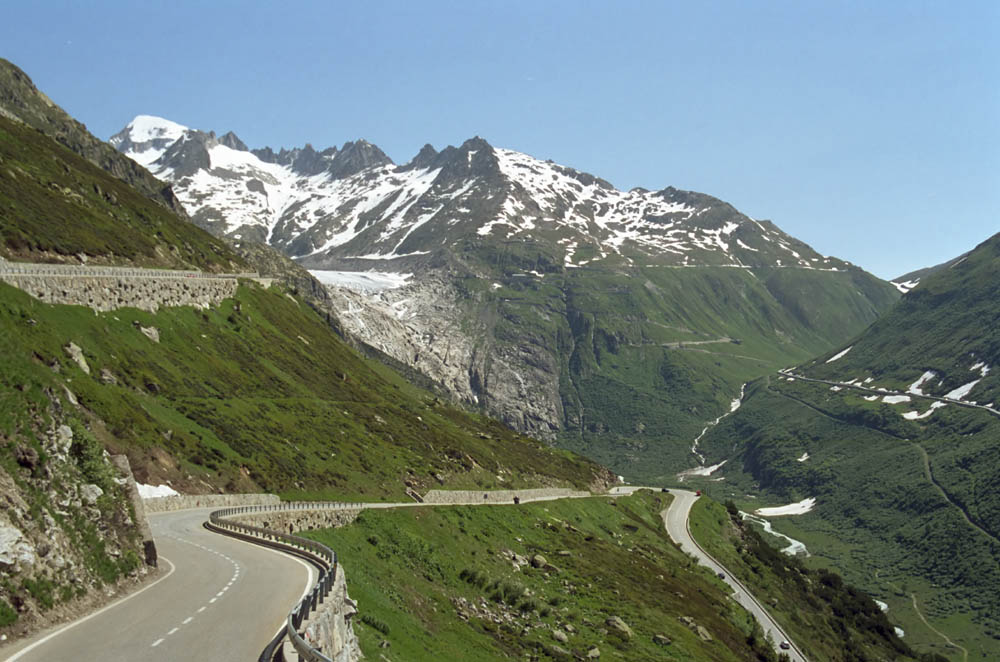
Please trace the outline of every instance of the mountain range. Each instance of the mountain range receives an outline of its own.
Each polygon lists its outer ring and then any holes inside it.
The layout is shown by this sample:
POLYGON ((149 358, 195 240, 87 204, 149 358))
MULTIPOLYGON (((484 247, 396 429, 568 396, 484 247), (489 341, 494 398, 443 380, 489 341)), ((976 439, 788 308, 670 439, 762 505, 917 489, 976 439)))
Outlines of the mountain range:
POLYGON ((340 148, 250 149, 230 131, 221 137, 155 117, 139 116, 110 140, 112 144, 170 183, 196 224, 235 241, 262 241, 280 250, 334 283, 344 281, 344 270, 395 274, 392 288, 330 288, 344 329, 383 355, 426 374, 452 396, 533 435, 585 452, 630 477, 650 479, 672 475, 674 465, 698 463, 689 447, 705 424, 727 411, 748 380, 832 348, 867 326, 899 296, 893 287, 845 261, 820 254, 767 221, 752 219, 716 197, 677 189, 620 191, 596 176, 491 145, 478 137, 438 151, 427 144, 408 164, 396 165, 377 147, 359 139, 340 148))
MULTIPOLYGON (((0 513, 0 529, 23 553, 14 563, 0 562, 0 631, 21 633, 38 615, 139 572, 138 544, 118 481, 104 458, 104 448, 128 455, 137 478, 194 491, 272 490, 297 498, 396 497, 439 484, 472 489, 542 485, 606 486, 612 475, 594 463, 515 434, 507 427, 441 401, 445 392, 512 425, 601 459, 632 477, 669 480, 685 465, 710 462, 718 473, 688 479, 706 491, 752 510, 759 500, 817 498, 815 511, 775 526, 804 540, 814 555, 805 567, 758 543, 735 509, 709 501, 691 528, 716 537, 739 574, 757 577, 802 636, 835 659, 916 659, 872 603, 821 567, 830 562, 885 601, 924 660, 984 658, 996 649, 997 487, 996 404, 998 236, 928 274, 901 296, 894 286, 806 245, 710 196, 673 189, 623 192, 590 175, 473 140, 438 152, 430 147, 401 167, 364 140, 336 149, 250 150, 234 135, 197 132, 156 118, 139 118, 114 139, 117 148, 144 161, 164 182, 89 134, 8 62, 0 62, 0 254, 7 259, 231 271, 250 267, 279 276, 271 289, 246 283, 216 308, 96 313, 85 307, 47 305, 0 283, 0 434, 0 481, 11 507, 0 513), (334 286, 322 293, 314 279, 258 241, 279 247, 334 286), (407 383, 390 365, 438 390, 438 396, 407 383), (233 242, 234 248, 185 221, 184 207, 196 222, 233 242), (966 649, 945 647, 924 618, 966 649), (367 360, 342 341, 339 332, 381 363, 367 360)), ((714 659, 769 659, 709 576, 698 578, 663 537, 660 494, 649 494, 590 507, 587 499, 554 508, 565 521, 519 508, 499 516, 458 513, 437 521, 368 520, 337 544, 400 566, 398 578, 420 576, 465 596, 469 579, 441 577, 440 540, 460 539, 469 557, 515 534, 505 516, 536 525, 524 540, 562 550, 553 613, 602 612, 612 602, 666 628, 676 653, 689 644, 714 659), (695 609, 713 624, 714 642, 681 642, 692 633, 673 622, 679 610, 695 609), (643 591, 654 570, 635 570, 655 558, 669 573, 670 591, 643 591), (637 604, 662 595, 670 603, 658 612, 637 604), (433 542, 414 542, 433 528, 433 542)), ((381 590, 390 580, 359 562, 357 572, 389 606, 368 602, 371 651, 401 619, 426 610, 426 593, 408 584, 407 596, 381 590)), ((441 601, 443 624, 503 645, 505 629, 464 621, 441 601)), ((507 551, 488 552, 475 562, 509 570, 507 551)), ((605 632, 584 618, 588 636, 605 632)))

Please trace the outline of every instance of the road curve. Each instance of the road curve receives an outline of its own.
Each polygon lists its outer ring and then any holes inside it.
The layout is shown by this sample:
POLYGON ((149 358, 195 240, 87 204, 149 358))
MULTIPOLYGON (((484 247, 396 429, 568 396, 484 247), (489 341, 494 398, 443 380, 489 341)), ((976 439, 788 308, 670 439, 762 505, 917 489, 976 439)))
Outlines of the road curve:
POLYGON ((15 650, 4 650, 8 662, 32 662, 46 660, 81 660, 167 662, 185 659, 226 660, 255 660, 288 615, 288 611, 312 584, 313 569, 302 561, 281 553, 210 532, 202 526, 212 508, 153 514, 149 516, 165 577, 103 610, 20 643, 15 650))
MULTIPOLYGON (((4 651, 7 662, 32 662, 57 659, 99 659, 107 662, 140 660, 153 662, 183 659, 254 660, 282 625, 289 609, 313 586, 313 569, 304 562, 282 553, 209 532, 202 527, 213 507, 149 515, 161 561, 170 568, 166 575, 141 590, 77 621, 39 634, 4 651)), ((731 574, 697 545, 686 526, 690 510, 697 497, 690 491, 671 489, 674 500, 662 514, 669 536, 703 565, 726 575, 725 581, 735 589, 734 599, 746 608, 777 643, 788 638, 767 612, 731 574)), ((364 509, 460 505, 411 503, 358 503, 364 509)), ((610 496, 651 488, 621 486, 608 491, 610 496)), ((793 662, 807 662, 795 647, 785 652, 793 662)), ((567 497, 539 497, 522 501, 547 501, 567 497)))
POLYGON ((699 497, 695 493, 685 490, 669 489, 674 498, 670 506, 661 514, 669 536, 678 543, 683 551, 695 557, 701 565, 708 567, 716 574, 723 573, 725 582, 734 590, 733 598, 742 606, 749 611, 760 624, 766 634, 770 634, 777 652, 786 654, 794 662, 806 662, 806 658, 792 642, 791 650, 779 650, 778 645, 782 640, 792 641, 765 609, 739 581, 735 579, 730 571, 719 563, 700 547, 690 534, 688 519, 691 508, 699 497))

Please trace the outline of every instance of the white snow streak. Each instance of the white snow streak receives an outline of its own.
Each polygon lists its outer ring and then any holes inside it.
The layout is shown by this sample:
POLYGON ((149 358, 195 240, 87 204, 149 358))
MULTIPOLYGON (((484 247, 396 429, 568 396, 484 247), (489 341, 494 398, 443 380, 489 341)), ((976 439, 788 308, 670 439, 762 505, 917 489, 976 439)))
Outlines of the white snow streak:
POLYGON ((826 361, 825 363, 831 363, 841 358, 847 354, 853 347, 853 345, 843 350, 826 361))
POLYGON ((798 515, 808 513, 814 508, 816 501, 816 497, 811 497, 798 502, 776 507, 770 507, 760 508, 754 511, 755 514, 764 517, 782 516, 791 515, 798 515))

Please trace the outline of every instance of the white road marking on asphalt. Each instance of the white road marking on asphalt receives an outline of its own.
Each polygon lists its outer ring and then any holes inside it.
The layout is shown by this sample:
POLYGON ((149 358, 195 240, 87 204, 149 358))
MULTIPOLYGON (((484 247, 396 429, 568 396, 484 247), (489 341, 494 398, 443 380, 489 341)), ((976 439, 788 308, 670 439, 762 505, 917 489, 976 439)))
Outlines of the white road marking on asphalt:
POLYGON ((164 640, 165 639, 161 638, 152 643, 151 647, 156 647, 164 641, 164 640))
POLYGON ((199 608, 196 613, 200 613, 204 612, 207 607, 205 606, 203 606, 199 608))
POLYGON ((169 636, 177 632, 180 629, 177 627, 175 627, 167 633, 167 636, 169 636))
POLYGON ((117 606, 122 603, 133 598, 138 595, 158 584, 172 575, 177 567, 166 557, 160 556, 159 558, 165 561, 170 567, 169 572, 157 580, 137 591, 125 597, 55 631, 36 642, 28 646, 6 660, 6 662, 14 662, 33 649, 45 643, 51 639, 76 626, 81 624, 98 615, 117 606))
POLYGON ((209 604, 214 603, 216 602, 218 598, 217 597, 213 597, 213 598, 209 600, 209 604))

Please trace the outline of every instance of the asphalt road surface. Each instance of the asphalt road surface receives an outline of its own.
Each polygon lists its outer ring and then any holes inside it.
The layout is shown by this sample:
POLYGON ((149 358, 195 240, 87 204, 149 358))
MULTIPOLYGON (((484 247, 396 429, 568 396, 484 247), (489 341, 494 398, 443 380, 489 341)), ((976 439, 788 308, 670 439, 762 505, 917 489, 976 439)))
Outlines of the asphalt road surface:
MULTIPOLYGON (((45 631, 5 651, 7 662, 34 662, 57 660, 81 660, 163 662, 193 659, 218 660, 253 660, 283 625, 289 609, 311 588, 315 571, 303 561, 275 551, 209 532, 201 526, 213 508, 153 514, 149 517, 160 558, 162 576, 140 590, 77 621, 45 631)), ((753 615, 777 644, 788 638, 766 611, 728 571, 700 549, 687 531, 688 513, 698 497, 690 491, 671 489, 674 499, 662 516, 670 537, 714 572, 725 574, 725 580, 735 591, 733 597, 753 615)), ((416 503, 396 504, 365 504, 374 508, 419 507, 416 503)), ((795 662, 807 662, 794 647, 784 652, 795 662)), ((611 494, 627 494, 641 487, 613 487, 611 494)))
POLYGON ((8 662, 99 660, 103 662, 175 662, 179 660, 256 660, 262 649, 283 624, 290 609, 311 586, 314 570, 306 563, 288 555, 207 531, 202 526, 212 508, 149 515, 163 572, 161 578, 114 604, 74 623, 49 630, 23 642, 16 650, 4 651, 8 662))
POLYGON ((680 545, 682 550, 696 557, 701 565, 708 567, 717 574, 722 573, 725 577, 724 581, 734 590, 733 598, 751 613, 761 625, 766 634, 770 634, 779 653, 785 653, 794 662, 806 662, 806 658, 794 646, 789 650, 778 650, 778 644, 783 641, 791 641, 763 607, 740 582, 733 578, 730 571, 717 562, 700 548, 691 537, 687 524, 688 516, 692 506, 699 497, 692 492, 684 490, 669 489, 674 499, 662 516, 669 536, 680 545))

